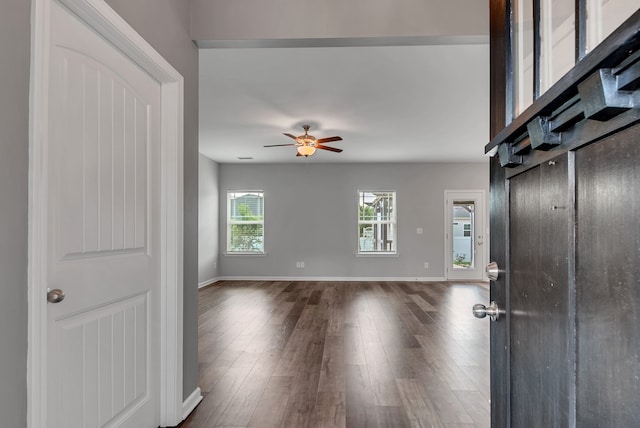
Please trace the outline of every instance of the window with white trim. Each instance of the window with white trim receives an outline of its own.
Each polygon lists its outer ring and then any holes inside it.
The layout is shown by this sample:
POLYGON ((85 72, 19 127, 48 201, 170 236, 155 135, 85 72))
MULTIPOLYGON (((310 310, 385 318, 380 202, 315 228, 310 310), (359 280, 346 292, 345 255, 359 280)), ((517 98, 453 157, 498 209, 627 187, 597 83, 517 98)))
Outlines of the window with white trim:
POLYGON ((227 194, 227 253, 238 254, 259 254, 264 253, 264 191, 229 191, 227 194))
POLYGON ((396 254, 397 250, 396 239, 396 191, 359 191, 358 226, 358 254, 396 254))

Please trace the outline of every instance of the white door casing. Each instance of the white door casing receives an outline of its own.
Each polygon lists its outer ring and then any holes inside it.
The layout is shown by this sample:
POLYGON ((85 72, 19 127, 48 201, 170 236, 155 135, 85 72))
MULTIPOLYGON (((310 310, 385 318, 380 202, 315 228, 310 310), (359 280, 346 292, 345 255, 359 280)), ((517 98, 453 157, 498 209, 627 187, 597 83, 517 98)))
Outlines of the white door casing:
POLYGON ((33 1, 29 221, 29 292, 28 423, 29 427, 86 426, 140 426, 175 425, 182 420, 182 77, 101 0, 64 0, 61 4, 51 0, 33 1), (59 304, 46 304, 46 288, 63 288, 68 296, 59 304))
POLYGON ((486 192, 483 190, 445 190, 445 210, 444 214, 445 224, 444 223, 445 231, 445 278, 448 280, 476 280, 478 281, 486 279, 485 271, 486 257, 488 245, 488 235, 485 223, 485 210, 486 192), (474 221, 474 227, 472 227, 472 243, 474 254, 474 266, 470 268, 453 268, 454 253, 454 239, 452 227, 453 219, 453 206, 455 201, 473 201, 475 206, 474 221))

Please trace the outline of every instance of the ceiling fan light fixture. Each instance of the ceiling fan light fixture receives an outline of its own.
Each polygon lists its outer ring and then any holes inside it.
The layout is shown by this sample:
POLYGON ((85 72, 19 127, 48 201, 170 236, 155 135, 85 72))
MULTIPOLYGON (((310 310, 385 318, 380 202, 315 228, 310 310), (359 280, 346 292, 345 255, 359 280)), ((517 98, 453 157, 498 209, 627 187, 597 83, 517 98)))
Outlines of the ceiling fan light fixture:
POLYGON ((295 146, 297 151, 297 156, 302 156, 307 157, 313 155, 317 149, 339 153, 344 150, 325 145, 325 143, 343 140, 340 136, 336 136, 318 139, 308 133, 310 126, 305 124, 303 127, 305 134, 298 136, 288 133, 284 133, 282 134, 296 141, 294 143, 265 145, 264 147, 295 146))
POLYGON ((302 145, 297 148, 298 153, 303 156, 307 157, 314 154, 316 150, 316 148, 312 146, 308 145, 302 145))

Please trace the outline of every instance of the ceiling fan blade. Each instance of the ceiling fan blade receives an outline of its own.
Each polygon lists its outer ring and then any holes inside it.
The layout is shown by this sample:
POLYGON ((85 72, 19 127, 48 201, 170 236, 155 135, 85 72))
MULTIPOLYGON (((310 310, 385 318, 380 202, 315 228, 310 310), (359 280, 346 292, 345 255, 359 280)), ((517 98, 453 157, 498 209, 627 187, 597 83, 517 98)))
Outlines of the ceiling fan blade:
POLYGON ((273 145, 265 145, 262 147, 271 147, 288 146, 294 146, 297 144, 275 144, 273 145))
POLYGON ((318 144, 322 144, 328 142, 337 141, 341 141, 342 139, 342 138, 338 136, 333 136, 335 137, 321 138, 316 140, 317 145, 318 144))
POLYGON ((295 140, 297 140, 297 137, 291 134, 287 133, 283 133, 283 135, 287 136, 295 140))
POLYGON ((344 150, 336 148, 322 145, 317 145, 316 148, 330 151, 338 153, 342 152, 344 150))

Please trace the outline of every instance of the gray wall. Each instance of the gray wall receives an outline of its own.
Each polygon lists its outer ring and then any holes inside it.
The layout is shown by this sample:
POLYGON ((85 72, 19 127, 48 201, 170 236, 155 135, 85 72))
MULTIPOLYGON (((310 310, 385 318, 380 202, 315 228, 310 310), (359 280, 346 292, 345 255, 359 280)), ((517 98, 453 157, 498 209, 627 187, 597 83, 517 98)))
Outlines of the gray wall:
POLYGON ((213 280, 218 276, 217 272, 219 237, 218 227, 219 205, 218 174, 218 164, 205 156, 199 155, 199 199, 198 256, 199 260, 198 271, 198 284, 205 285, 213 280))
POLYGON ((264 165, 220 164, 220 257, 218 273, 220 277, 327 277, 350 278, 376 277, 407 278, 444 278, 444 190, 485 190, 488 198, 489 174, 488 163, 473 164, 316 164, 310 159, 301 161, 302 165, 264 165), (395 190, 397 194, 398 256, 357 257, 357 190, 395 190), (226 255, 226 192, 232 190, 265 190, 265 256, 226 255), (305 269, 296 268, 296 261, 305 261, 305 269), (420 235, 415 232, 420 227, 425 232, 420 235), (423 262, 429 262, 430 268, 425 270, 423 262))
POLYGON ((309 38, 367 38, 455 36, 489 36, 489 10, 487 0, 432 0, 426 1, 404 0, 334 0, 312 1, 290 0, 246 0, 240 1, 218 0, 192 0, 192 35, 194 40, 298 39, 309 38))
POLYGON ((190 37, 190 15, 189 2, 184 0, 107 0, 108 4, 119 14, 173 66, 184 78, 185 95, 184 100, 184 337, 184 366, 183 393, 185 399, 194 391, 198 384, 197 336, 198 232, 198 52, 190 37))
POLYGON ((30 2, 23 0, 4 0, 0 17, 0 201, 0 292, 0 426, 17 428, 26 426, 27 399, 26 394, 27 348, 27 217, 28 143, 30 48, 30 2))

